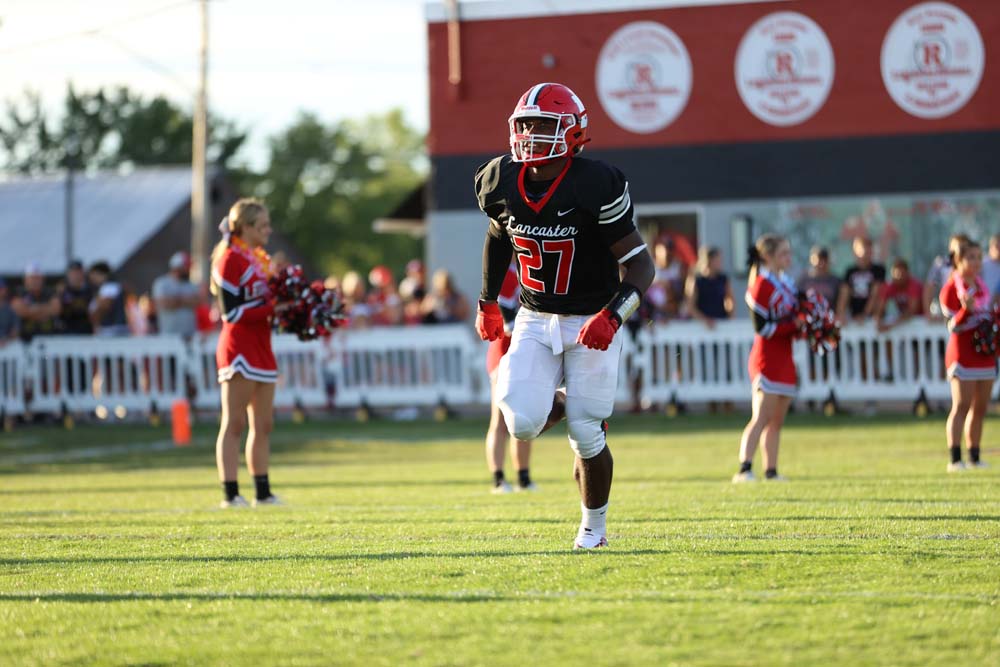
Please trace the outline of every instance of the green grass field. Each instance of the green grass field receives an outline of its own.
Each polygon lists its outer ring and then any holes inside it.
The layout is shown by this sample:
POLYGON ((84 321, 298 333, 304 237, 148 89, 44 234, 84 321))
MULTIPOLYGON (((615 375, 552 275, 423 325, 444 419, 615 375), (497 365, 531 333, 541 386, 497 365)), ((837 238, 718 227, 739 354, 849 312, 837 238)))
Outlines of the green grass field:
MULTIPOLYGON (((606 550, 582 553, 570 550, 580 513, 562 427, 538 441, 533 468, 541 493, 491 496, 482 451, 483 422, 278 424, 272 482, 289 506, 256 510, 219 511, 210 428, 197 429, 195 447, 173 450, 166 428, 121 427, 33 428, 0 435, 0 659, 2 665, 675 665, 1000 665, 1000 447, 985 447, 995 468, 947 477, 942 420, 790 417, 782 453, 788 484, 731 485, 741 417, 616 418, 609 437, 617 463, 606 550)), ((1000 422, 988 421, 986 442, 1000 442, 1000 422)), ((240 481, 247 496, 251 482, 243 470, 240 481)))

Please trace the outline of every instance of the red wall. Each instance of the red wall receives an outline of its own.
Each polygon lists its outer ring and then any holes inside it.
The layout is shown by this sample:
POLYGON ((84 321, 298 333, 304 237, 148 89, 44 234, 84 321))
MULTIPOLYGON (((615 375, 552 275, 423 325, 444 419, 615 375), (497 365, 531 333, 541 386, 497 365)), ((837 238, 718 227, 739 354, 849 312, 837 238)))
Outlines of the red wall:
POLYGON ((430 130, 428 142, 431 156, 501 153, 508 148, 507 119, 518 97, 532 84, 545 81, 566 83, 581 97, 588 109, 593 146, 607 149, 791 139, 806 139, 1000 129, 1000 0, 951 0, 975 22, 985 45, 985 70, 975 96, 960 111, 939 120, 918 119, 897 106, 883 86, 880 64, 881 45, 889 28, 903 10, 918 4, 918 0, 799 0, 791 2, 687 8, 507 20, 469 21, 461 24, 463 82, 457 89, 448 82, 447 24, 429 24, 430 130), (780 11, 797 11, 813 19, 825 31, 834 51, 835 79, 828 98, 819 112, 801 124, 785 128, 768 125, 754 116, 742 102, 734 82, 735 54, 747 29, 765 15, 780 11), (692 62, 693 86, 687 105, 677 119, 661 131, 650 134, 633 134, 618 127, 604 112, 596 94, 595 74, 598 55, 607 38, 619 27, 636 20, 658 21, 674 31, 686 45, 692 62), (542 66, 542 56, 551 52, 558 61, 551 70, 542 66))

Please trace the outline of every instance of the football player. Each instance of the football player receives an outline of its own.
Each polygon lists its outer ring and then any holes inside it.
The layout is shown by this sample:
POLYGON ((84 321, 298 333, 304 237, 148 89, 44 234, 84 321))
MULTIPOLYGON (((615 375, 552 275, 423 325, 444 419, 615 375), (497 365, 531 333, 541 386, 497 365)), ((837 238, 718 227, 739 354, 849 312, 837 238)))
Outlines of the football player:
POLYGON ((628 183, 620 171, 600 161, 579 157, 588 139, 588 115, 580 99, 565 85, 541 82, 521 95, 509 120, 511 154, 495 158, 478 169, 474 180, 480 209, 490 218, 484 249, 483 285, 476 322, 477 332, 485 341, 501 338, 505 324, 497 300, 512 254, 516 257, 522 305, 515 320, 509 352, 499 362, 496 397, 508 431, 517 439, 533 440, 548 422, 554 393, 561 382, 566 385, 566 415, 570 444, 576 454, 574 472, 581 496, 582 518, 574 548, 606 547, 606 517, 614 463, 606 442, 606 420, 613 411, 622 341, 617 329, 636 309, 654 274, 653 262, 636 228, 628 183))

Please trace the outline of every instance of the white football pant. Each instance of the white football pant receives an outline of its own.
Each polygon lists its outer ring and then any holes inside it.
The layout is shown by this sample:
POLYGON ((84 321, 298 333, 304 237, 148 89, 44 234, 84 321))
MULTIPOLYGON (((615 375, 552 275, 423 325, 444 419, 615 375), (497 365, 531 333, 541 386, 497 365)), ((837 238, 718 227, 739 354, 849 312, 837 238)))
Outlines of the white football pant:
POLYGON ((581 458, 588 459, 600 453, 606 444, 601 422, 612 414, 617 387, 623 332, 618 331, 607 351, 593 350, 575 342, 579 332, 590 316, 539 313, 522 307, 516 317, 509 351, 500 360, 496 390, 498 403, 509 431, 515 438, 529 440, 536 438, 546 422, 552 406, 555 391, 563 382, 566 387, 566 413, 570 445, 581 458))

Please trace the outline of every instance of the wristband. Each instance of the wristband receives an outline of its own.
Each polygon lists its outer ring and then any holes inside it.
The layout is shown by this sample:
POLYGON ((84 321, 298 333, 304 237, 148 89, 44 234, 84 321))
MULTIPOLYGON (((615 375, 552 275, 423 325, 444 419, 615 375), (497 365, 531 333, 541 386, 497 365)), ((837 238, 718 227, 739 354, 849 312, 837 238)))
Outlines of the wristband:
POLYGON ((625 322, 636 312, 641 302, 641 293, 639 289, 628 283, 622 283, 615 295, 608 303, 605 307, 611 314, 613 318, 617 320, 619 325, 625 322))

